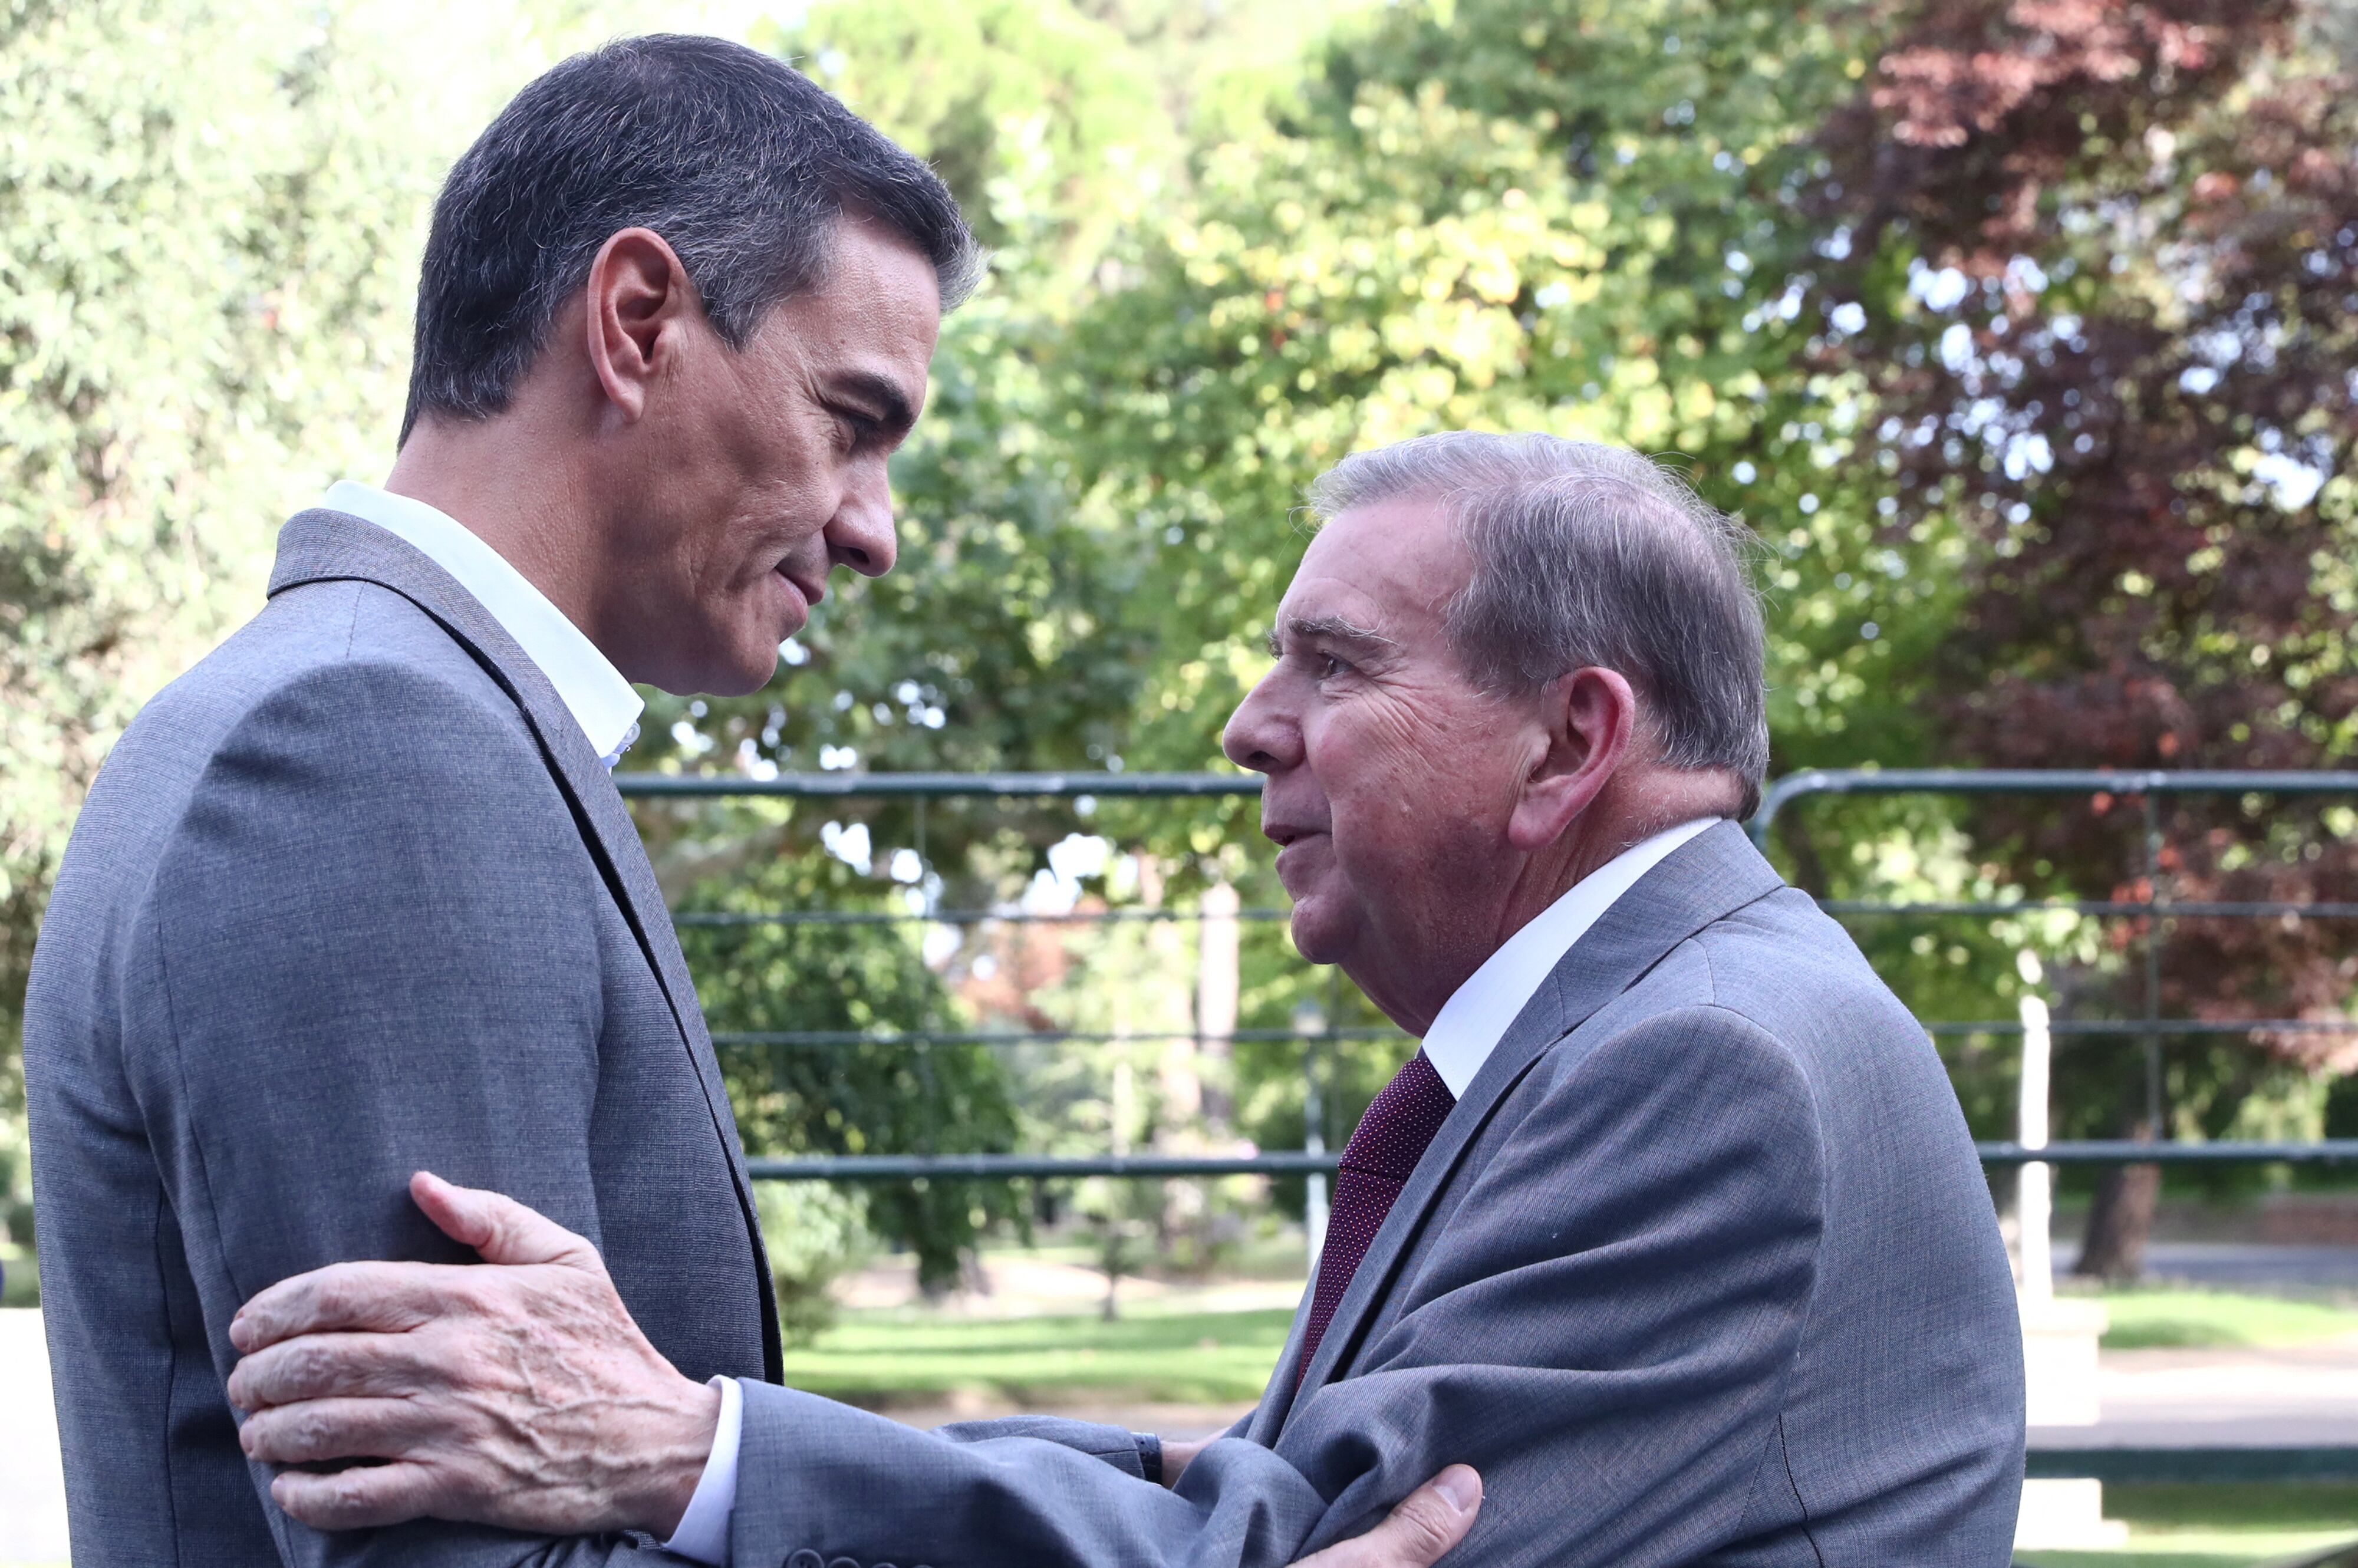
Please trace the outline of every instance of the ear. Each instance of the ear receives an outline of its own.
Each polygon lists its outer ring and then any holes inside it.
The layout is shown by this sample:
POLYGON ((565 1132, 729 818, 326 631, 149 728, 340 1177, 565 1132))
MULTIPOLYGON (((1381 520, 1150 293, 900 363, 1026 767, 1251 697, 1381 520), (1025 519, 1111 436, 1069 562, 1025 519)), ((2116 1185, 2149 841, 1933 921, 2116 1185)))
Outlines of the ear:
POLYGON ((702 318, 702 306, 676 253, 663 238, 645 228, 621 230, 607 240, 593 261, 584 292, 588 355, 606 400, 626 424, 643 417, 654 385, 685 350, 687 328, 702 318))
POLYGON ((1627 760, 1636 735, 1637 704, 1630 684, 1617 672, 1592 665, 1551 681, 1539 697, 1546 748, 1531 766, 1509 824, 1509 841, 1526 853, 1534 853, 1554 843, 1596 798, 1627 760))

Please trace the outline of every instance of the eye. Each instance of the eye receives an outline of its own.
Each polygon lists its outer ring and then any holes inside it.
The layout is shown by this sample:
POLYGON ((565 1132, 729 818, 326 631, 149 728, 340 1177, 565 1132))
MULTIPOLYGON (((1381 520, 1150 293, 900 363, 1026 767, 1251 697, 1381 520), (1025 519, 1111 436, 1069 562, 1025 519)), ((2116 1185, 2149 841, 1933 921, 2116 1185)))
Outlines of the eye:
POLYGON ((1319 679, 1328 679, 1351 672, 1353 667, 1346 661, 1329 652, 1320 651, 1314 657, 1319 679))
POLYGON ((875 418, 849 410, 838 408, 832 410, 841 445, 848 450, 871 443, 878 437, 881 427, 875 418))

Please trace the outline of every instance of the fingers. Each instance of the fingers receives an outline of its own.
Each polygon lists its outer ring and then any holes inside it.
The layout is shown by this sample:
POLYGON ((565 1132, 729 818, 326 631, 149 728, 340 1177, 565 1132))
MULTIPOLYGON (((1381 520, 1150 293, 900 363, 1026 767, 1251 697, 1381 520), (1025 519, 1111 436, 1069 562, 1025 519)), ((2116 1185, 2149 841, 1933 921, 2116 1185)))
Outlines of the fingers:
POLYGON ((275 1283, 250 1299, 233 1317, 229 1332, 233 1346, 246 1355, 297 1335, 347 1331, 402 1333, 449 1309, 449 1291, 467 1271, 458 1266, 375 1262, 336 1263, 275 1283))
MULTIPOLYGON (((461 1266, 359 1261, 330 1265, 269 1286, 240 1308, 229 1329, 233 1345, 246 1355, 297 1335, 346 1331, 400 1333, 465 1306, 462 1284, 476 1271, 461 1266)), ((486 1262, 499 1264, 557 1264, 605 1278, 603 1261, 585 1239, 501 1194, 457 1186, 422 1171, 412 1177, 411 1191, 419 1206, 444 1233, 475 1249, 486 1262)))
POLYGON ((1483 1497, 1479 1476, 1469 1466, 1458 1465, 1449 1466, 1397 1505, 1382 1524, 1363 1535, 1338 1543, 1299 1562, 1293 1568, 1430 1568, 1460 1541, 1472 1525, 1483 1497))
POLYGON ((240 1427, 240 1444, 250 1460, 275 1465, 304 1465, 347 1459, 398 1459, 409 1454, 428 1433, 434 1419, 406 1400, 364 1398, 319 1400, 253 1413, 240 1427))
POLYGON ((272 1482, 272 1498, 285 1512, 312 1528, 328 1530, 381 1527, 421 1517, 432 1507, 438 1488, 433 1473, 424 1465, 398 1463, 384 1465, 355 1467, 327 1475, 295 1471, 279 1474, 272 1482))
POLYGON ((1216 1433, 1211 1436, 1195 1440, 1163 1439, 1162 1443, 1163 1485, 1175 1490, 1187 1468, 1197 1455, 1214 1441, 1217 1441, 1220 1434, 1216 1433))
POLYGON ((411 1180, 410 1190, 416 1206, 448 1236, 474 1249, 487 1264, 561 1264, 603 1271, 602 1261, 588 1241, 532 1209, 497 1192, 457 1186, 427 1172, 417 1172, 411 1180))
POLYGON ((227 1379, 227 1396, 239 1410, 254 1411, 303 1400, 334 1397, 384 1397, 404 1395, 426 1384, 439 1368, 430 1360, 428 1338, 416 1335, 309 1334, 272 1344, 241 1359, 227 1379))

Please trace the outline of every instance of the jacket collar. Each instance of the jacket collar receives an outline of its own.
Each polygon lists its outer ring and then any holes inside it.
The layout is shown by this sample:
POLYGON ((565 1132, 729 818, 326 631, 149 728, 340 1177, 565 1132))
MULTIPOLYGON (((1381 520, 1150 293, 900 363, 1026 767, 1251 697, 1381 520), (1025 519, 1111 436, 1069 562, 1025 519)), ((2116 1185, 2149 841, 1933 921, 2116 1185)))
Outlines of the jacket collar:
POLYGON ((319 503, 319 508, 366 520, 396 535, 441 567, 508 634, 545 676, 587 737, 592 751, 611 766, 633 739, 644 706, 633 687, 590 638, 498 550, 461 523, 422 500, 348 480, 336 482, 319 503))
POLYGON ((1334 1379, 1347 1368, 1436 1201, 1503 1100, 1548 1049, 1571 1034, 1695 933, 1785 885, 1736 823, 1724 821, 1679 848, 1617 902, 1563 957, 1503 1036, 1439 1130, 1365 1254, 1298 1389, 1288 1374, 1300 1352, 1307 1314, 1299 1311, 1287 1347, 1248 1431, 1257 1440, 1271 1444, 1299 1395, 1334 1379))
POLYGON ((282 528, 267 591, 270 597, 310 583, 355 580, 372 583, 404 597, 438 623, 514 701, 565 798, 591 856, 664 992, 701 1087, 716 1132, 724 1145, 758 1268, 768 1376, 779 1381, 782 1367, 775 1308, 759 1222, 730 1102, 671 918, 634 825, 601 761, 549 680, 495 619, 438 563, 385 528, 350 514, 316 509, 296 514, 282 528))

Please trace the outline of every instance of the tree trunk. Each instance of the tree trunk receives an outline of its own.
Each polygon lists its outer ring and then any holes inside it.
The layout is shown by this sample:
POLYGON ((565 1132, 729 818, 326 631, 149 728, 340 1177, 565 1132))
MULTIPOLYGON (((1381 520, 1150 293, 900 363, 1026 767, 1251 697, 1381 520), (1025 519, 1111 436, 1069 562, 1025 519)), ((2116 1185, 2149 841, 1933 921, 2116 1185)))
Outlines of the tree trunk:
MULTIPOLYGON (((2145 1273, 2145 1256, 2153 1224, 2161 1179, 2161 1168, 2154 1163, 2106 1167, 2100 1176, 2090 1210, 2080 1255, 2072 1273, 2118 1283, 2136 1281, 2145 1273)), ((2123 1130, 2125 1136, 2146 1141, 2152 1131, 2139 1118, 2123 1130)))

